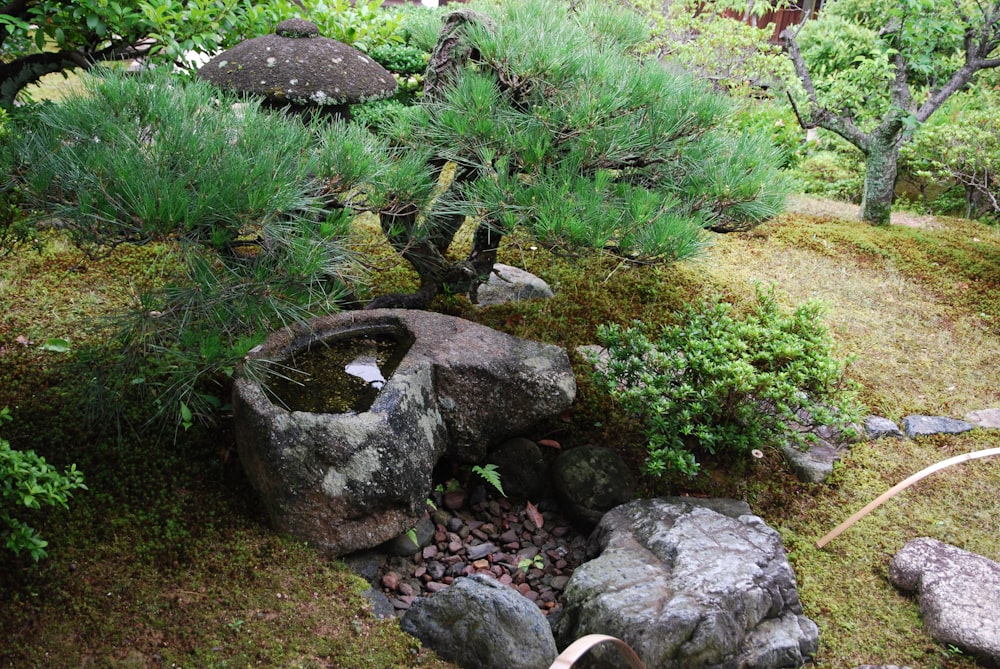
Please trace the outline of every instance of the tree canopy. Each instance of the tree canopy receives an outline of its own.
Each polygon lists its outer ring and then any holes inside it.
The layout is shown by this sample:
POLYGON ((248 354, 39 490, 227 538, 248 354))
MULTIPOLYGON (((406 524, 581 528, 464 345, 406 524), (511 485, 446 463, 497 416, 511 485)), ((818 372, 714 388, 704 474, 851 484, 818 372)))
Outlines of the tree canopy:
POLYGON ((861 217, 872 223, 888 223, 893 198, 900 146, 952 95, 971 83, 979 71, 1000 66, 1000 2, 953 1, 948 12, 943 12, 940 3, 923 0, 838 0, 827 3, 819 19, 808 23, 798 35, 792 28, 782 34, 804 92, 804 105, 809 123, 839 134, 865 154, 866 173, 861 217))

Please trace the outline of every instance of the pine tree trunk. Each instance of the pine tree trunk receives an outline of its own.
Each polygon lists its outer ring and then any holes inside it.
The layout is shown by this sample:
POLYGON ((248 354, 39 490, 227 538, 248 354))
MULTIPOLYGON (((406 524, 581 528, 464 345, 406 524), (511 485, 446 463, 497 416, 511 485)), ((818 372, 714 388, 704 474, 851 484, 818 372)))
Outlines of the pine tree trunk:
POLYGON ((889 225, 898 172, 898 162, 900 146, 898 134, 887 138, 873 133, 865 155, 865 174, 860 220, 876 225, 889 225))

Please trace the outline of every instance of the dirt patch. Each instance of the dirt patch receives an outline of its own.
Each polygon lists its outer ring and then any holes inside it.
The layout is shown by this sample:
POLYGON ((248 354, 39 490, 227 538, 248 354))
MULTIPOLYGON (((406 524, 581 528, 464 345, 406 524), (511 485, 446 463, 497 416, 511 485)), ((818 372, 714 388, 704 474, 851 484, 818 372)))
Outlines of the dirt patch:
MULTIPOLYGON (((860 206, 851 203, 803 195, 796 195, 788 198, 787 209, 790 212, 837 219, 858 220, 860 213, 860 206)), ((891 215, 891 224, 923 229, 937 229, 942 227, 935 217, 930 215, 921 215, 904 211, 894 211, 891 215)))

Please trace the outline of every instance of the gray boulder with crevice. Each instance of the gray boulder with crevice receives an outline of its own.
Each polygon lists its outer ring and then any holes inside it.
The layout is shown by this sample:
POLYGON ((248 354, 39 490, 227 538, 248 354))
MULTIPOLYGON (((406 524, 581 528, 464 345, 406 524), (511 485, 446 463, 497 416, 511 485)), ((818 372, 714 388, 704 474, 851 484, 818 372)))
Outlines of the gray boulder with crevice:
POLYGON ((924 537, 909 541, 896 555, 890 564, 890 581, 900 590, 917 595, 924 625, 933 638, 940 643, 953 645, 994 665, 1000 664, 1000 563, 934 539, 924 537))
POLYGON ((432 487, 432 472, 442 457, 469 464, 481 462, 491 446, 569 408, 575 396, 575 379, 565 349, 525 340, 452 316, 412 310, 371 310, 336 314, 272 334, 262 346, 252 352, 237 375, 233 393, 234 422, 239 455, 250 482, 260 494, 274 527, 281 533, 304 539, 332 556, 374 547, 413 528, 422 516, 432 487), (325 414, 290 410, 275 402, 247 370, 248 364, 289 363, 294 352, 303 352, 316 343, 373 333, 395 333, 414 342, 366 411, 325 414))
MULTIPOLYGON (((636 500, 608 512, 588 540, 588 553, 592 558, 574 571, 563 596, 564 611, 554 626, 560 647, 588 633, 603 633, 622 638, 636 651, 648 669, 753 668, 800 667, 818 648, 818 628, 804 615, 794 576, 777 533, 751 512, 747 504, 731 500, 704 500, 689 498, 636 500)), ((615 654, 595 649, 594 667, 625 667, 615 654)))
POLYGON ((400 620, 402 630, 418 638, 426 646, 435 650, 440 657, 467 669, 544 669, 554 661, 558 652, 549 624, 536 605, 515 590, 487 576, 477 574, 467 578, 459 578, 452 585, 428 598, 417 599, 400 620))

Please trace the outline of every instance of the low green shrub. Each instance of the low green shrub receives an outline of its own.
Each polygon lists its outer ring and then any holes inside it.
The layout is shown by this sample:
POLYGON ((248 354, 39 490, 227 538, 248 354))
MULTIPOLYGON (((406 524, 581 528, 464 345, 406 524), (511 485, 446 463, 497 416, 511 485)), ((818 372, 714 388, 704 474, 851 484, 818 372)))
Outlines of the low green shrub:
POLYGON ((754 450, 789 442, 805 447, 810 437, 790 427, 793 422, 849 428, 858 413, 841 364, 831 355, 829 335, 820 321, 821 306, 808 302, 787 315, 781 312, 771 291, 758 290, 755 306, 743 319, 736 316, 732 305, 716 301, 691 307, 678 314, 677 324, 664 326, 657 334, 638 322, 630 328, 608 323, 598 329, 598 339, 610 355, 606 363, 595 359, 594 382, 643 424, 648 447, 647 472, 659 476, 670 470, 693 476, 700 470, 695 452, 747 456, 754 450))
MULTIPOLYGON (((0 514, 0 534, 4 547, 17 555, 26 551, 35 562, 47 555, 45 549, 48 544, 33 527, 14 515, 17 509, 40 509, 44 506, 60 506, 68 509, 68 502, 73 490, 84 489, 83 475, 73 464, 61 473, 33 451, 14 450, 6 439, 0 438, 0 514)), ((0 409, 0 423, 11 420, 9 408, 0 409)))

